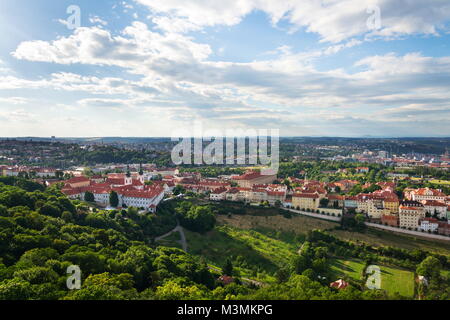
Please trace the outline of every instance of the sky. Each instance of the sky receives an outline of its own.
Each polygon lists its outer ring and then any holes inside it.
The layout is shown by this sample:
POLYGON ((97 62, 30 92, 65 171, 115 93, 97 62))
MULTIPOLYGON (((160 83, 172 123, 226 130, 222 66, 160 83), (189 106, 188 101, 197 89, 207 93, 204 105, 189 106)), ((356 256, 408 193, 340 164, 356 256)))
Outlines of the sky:
POLYGON ((172 136, 179 128, 190 128, 200 122, 204 129, 214 129, 220 132, 230 129, 279 129, 282 136, 389 136, 393 137, 450 136, 450 0, 232 0, 129 0, 125 1, 51 0, 0 0, 0 137, 32 136, 83 137, 117 136, 148 137, 172 136))

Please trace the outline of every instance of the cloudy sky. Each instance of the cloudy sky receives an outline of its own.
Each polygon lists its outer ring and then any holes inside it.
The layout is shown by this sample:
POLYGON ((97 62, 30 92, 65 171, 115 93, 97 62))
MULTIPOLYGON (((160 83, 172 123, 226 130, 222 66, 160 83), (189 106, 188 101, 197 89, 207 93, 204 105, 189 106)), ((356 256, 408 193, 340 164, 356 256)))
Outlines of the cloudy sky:
POLYGON ((170 136, 176 128, 193 126, 194 121, 201 121, 206 128, 279 129, 282 136, 450 136, 450 2, 446 0, 235 0, 129 0, 125 1, 53 0, 0 0, 0 136, 170 136), (80 26, 77 25, 77 11, 66 10, 72 5, 80 7, 80 26))

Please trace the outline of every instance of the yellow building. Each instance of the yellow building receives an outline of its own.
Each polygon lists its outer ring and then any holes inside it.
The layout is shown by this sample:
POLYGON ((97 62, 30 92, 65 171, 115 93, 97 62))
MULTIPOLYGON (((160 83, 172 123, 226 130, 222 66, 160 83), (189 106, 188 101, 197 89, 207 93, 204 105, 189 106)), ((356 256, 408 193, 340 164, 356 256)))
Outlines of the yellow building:
POLYGON ((419 227, 420 219, 425 218, 426 214, 423 205, 417 202, 413 201, 409 201, 407 202, 403 202, 399 207, 399 226, 403 228, 408 228, 415 229, 419 227))
POLYGON ((319 208, 321 196, 317 193, 297 193, 292 196, 292 205, 294 208, 316 210, 319 208))
POLYGON ((367 207, 367 214, 370 218, 375 219, 382 219, 380 218, 384 215, 388 215, 390 214, 390 210, 381 206, 375 205, 377 204, 373 201, 369 201, 367 207))
POLYGON ((399 201, 393 200, 384 200, 383 203, 385 209, 388 209, 391 214, 398 214, 399 210, 399 201))

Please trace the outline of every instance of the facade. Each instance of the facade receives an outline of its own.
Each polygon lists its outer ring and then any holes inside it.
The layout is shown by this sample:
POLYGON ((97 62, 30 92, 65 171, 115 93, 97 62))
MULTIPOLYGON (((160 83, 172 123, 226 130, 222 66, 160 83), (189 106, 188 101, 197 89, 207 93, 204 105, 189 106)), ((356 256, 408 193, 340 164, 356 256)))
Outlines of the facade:
POLYGON ((438 220, 433 218, 424 218, 419 220, 419 230, 421 230, 427 232, 437 232, 439 227, 438 220))
POLYGON ((156 188, 145 190, 138 190, 126 191, 120 194, 119 195, 119 206, 123 206, 141 208, 150 212, 154 212, 156 207, 162 200, 164 196, 164 191, 162 187, 156 187, 156 188))
POLYGON ((345 196, 344 204, 346 208, 354 208, 356 209, 358 207, 357 198, 356 196, 345 196))
POLYGON ((110 193, 113 191, 117 193, 119 202, 118 207, 134 207, 155 213, 157 205, 163 200, 165 192, 164 187, 158 184, 147 186, 142 183, 143 175, 135 175, 135 179, 131 174, 110 174, 104 183, 96 183, 99 179, 91 180, 85 177, 79 177, 68 180, 62 190, 62 192, 72 199, 84 199, 86 193, 89 192, 93 194, 95 203, 100 206, 109 206, 110 193))
POLYGON ((286 192, 284 191, 279 191, 263 189, 252 189, 249 193, 249 201, 251 202, 258 203, 267 201, 268 202, 272 205, 273 205, 279 201, 282 204, 285 200, 286 196, 286 192))
POLYGON ((399 225, 399 216, 398 214, 394 215, 388 214, 387 216, 386 214, 381 216, 381 222, 382 224, 394 227, 398 227, 399 225))
POLYGON ((327 198, 329 200, 328 205, 329 208, 343 208, 345 199, 345 197, 340 195, 328 195, 327 198))
POLYGON ((226 199, 227 189, 225 188, 220 188, 215 190, 210 193, 210 200, 215 201, 221 201, 226 199))
POLYGON ((357 211, 363 213, 367 214, 370 218, 375 219, 381 219, 382 215, 397 214, 399 207, 399 200, 397 195, 389 188, 377 191, 369 194, 359 194, 357 197, 357 211))
POLYGON ((292 204, 293 208, 297 208, 307 210, 305 209, 313 210, 317 210, 319 207, 321 196, 317 193, 294 193, 292 197, 292 204))
POLYGON ((79 176, 81 177, 75 177, 70 179, 66 181, 66 185, 68 185, 72 188, 76 188, 87 187, 90 185, 90 179, 84 176, 79 176))
POLYGON ((55 169, 47 168, 38 168, 34 170, 34 171, 37 177, 42 178, 48 178, 55 177, 56 175, 56 171, 55 169))
POLYGON ((421 188, 419 189, 410 191, 409 195, 409 199, 415 201, 433 200, 445 203, 446 197, 446 195, 440 190, 428 188, 421 188))
POLYGON ((381 219, 382 216, 391 214, 390 210, 383 207, 383 205, 380 206, 380 205, 373 201, 369 201, 368 203, 367 210, 367 216, 372 219, 381 219))
POLYGON ((198 185, 203 187, 206 189, 204 190, 213 191, 219 189, 225 188, 229 188, 232 186, 228 183, 212 180, 203 180, 198 183, 198 185))
POLYGON ((399 225, 401 228, 416 229, 419 227, 419 221, 423 218, 425 218, 425 211, 423 206, 420 202, 412 201, 405 201, 400 204, 399 210, 399 225))
POLYGON ((422 200, 421 202, 424 206, 425 212, 429 214, 431 216, 435 216, 435 215, 440 218, 444 219, 446 218, 447 210, 447 205, 444 203, 434 200, 422 200))
POLYGON ((445 235, 450 236, 450 224, 448 222, 444 222, 440 221, 438 223, 438 233, 442 235, 445 235))
POLYGON ((288 198, 287 197, 283 203, 283 207, 288 208, 293 208, 292 201, 292 197, 288 198))

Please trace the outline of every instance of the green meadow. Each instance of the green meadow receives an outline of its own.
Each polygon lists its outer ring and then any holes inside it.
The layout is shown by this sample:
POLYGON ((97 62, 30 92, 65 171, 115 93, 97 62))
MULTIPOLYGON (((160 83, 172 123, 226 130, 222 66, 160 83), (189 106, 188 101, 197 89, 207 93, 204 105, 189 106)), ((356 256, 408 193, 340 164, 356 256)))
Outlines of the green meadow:
MULTIPOLYGON (((394 267, 380 265, 381 273, 381 289, 385 290, 390 295, 399 294, 406 297, 414 297, 414 272, 394 267)), ((331 264, 331 271, 336 280, 340 277, 362 282, 364 279, 363 270, 364 272, 365 265, 363 261, 356 259, 334 259, 331 264)))

